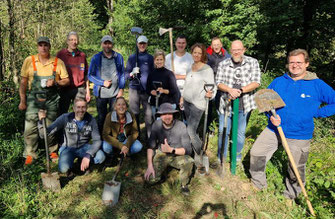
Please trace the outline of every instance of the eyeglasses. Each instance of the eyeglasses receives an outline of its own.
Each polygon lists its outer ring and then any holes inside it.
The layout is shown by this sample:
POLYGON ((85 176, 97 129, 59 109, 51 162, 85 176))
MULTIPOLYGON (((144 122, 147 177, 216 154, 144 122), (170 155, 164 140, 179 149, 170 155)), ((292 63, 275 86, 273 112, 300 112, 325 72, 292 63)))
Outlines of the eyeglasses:
POLYGON ((293 66, 294 65, 300 66, 305 62, 289 62, 289 65, 293 66))
POLYGON ((231 49, 231 52, 242 52, 244 50, 242 49, 231 49))

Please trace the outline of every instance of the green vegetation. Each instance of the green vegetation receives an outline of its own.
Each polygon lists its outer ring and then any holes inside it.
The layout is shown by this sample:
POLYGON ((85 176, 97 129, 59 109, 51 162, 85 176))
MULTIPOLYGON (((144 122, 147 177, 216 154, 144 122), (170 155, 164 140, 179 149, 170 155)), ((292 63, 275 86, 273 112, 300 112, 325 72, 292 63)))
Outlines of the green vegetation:
MULTIPOLYGON (((119 177, 122 182, 121 199, 116 207, 108 208, 102 205, 101 196, 104 183, 114 175, 115 167, 109 168, 101 172, 95 171, 91 174, 79 176, 67 183, 60 193, 53 193, 42 189, 41 172, 45 171, 44 151, 40 150, 40 157, 34 165, 28 168, 23 166, 22 152, 24 147, 23 138, 24 113, 19 111, 17 107, 19 102, 17 83, 20 68, 25 57, 36 52, 35 39, 41 35, 49 36, 52 44, 52 55, 65 46, 65 35, 72 30, 78 31, 80 38, 80 48, 90 57, 99 50, 100 39, 103 34, 113 34, 117 49, 126 59, 133 50, 135 38, 130 33, 131 26, 141 26, 149 39, 149 53, 158 48, 170 51, 167 35, 159 37, 158 27, 183 27, 174 29, 173 35, 185 34, 188 38, 189 46, 196 42, 204 42, 207 46, 214 35, 223 38, 224 47, 228 49, 230 41, 239 38, 244 41, 248 48, 247 53, 260 60, 263 70, 267 65, 267 71, 262 77, 262 88, 266 87, 273 79, 285 71, 285 55, 293 48, 306 48, 311 54, 311 70, 317 72, 318 76, 334 87, 335 12, 335 4, 330 0, 321 1, 305 0, 288 1, 260 0, 192 0, 145 0, 91 1, 87 0, 25 1, 8 0, 0 2, 0 184, 0 218, 202 218, 310 218, 303 195, 292 206, 288 206, 282 192, 284 188, 283 182, 287 166, 287 158, 283 150, 279 149, 267 166, 268 188, 262 192, 256 192, 252 190, 248 181, 249 151, 254 141, 266 124, 266 118, 254 111, 248 124, 246 144, 242 164, 238 166, 237 176, 230 176, 228 163, 226 177, 222 180, 218 178, 213 169, 208 177, 200 177, 195 175, 190 184, 191 197, 183 197, 179 192, 178 173, 173 169, 164 183, 153 187, 145 186, 142 177, 146 168, 146 156, 144 151, 131 160, 127 159, 119 177)), ((335 218, 335 119, 331 118, 315 120, 315 131, 307 166, 306 187, 310 199, 319 218, 335 218)), ((211 162, 216 161, 217 134, 210 138, 209 155, 211 162)), ((96 115, 95 108, 92 102, 90 112, 96 115)), ((52 164, 53 171, 57 171, 57 166, 52 164)), ((217 126, 214 121, 213 125, 217 133, 217 126)))

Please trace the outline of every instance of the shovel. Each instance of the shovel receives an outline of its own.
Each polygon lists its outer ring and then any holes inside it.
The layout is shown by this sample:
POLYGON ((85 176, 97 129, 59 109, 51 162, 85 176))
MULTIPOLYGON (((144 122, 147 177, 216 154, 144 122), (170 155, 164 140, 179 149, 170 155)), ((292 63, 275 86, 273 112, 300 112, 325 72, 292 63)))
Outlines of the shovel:
POLYGON ((122 154, 122 158, 121 156, 116 172, 111 181, 109 181, 105 182, 103 191, 102 198, 103 203, 107 206, 112 207, 116 205, 119 199, 121 184, 121 182, 115 181, 116 178, 120 170, 121 166, 123 162, 124 157, 122 154))
MULTIPOLYGON (((268 89, 263 89, 258 91, 255 95, 255 101, 257 106, 259 110, 259 112, 267 112, 271 111, 272 115, 277 119, 277 115, 275 110, 276 108, 280 108, 285 106, 285 104, 281 98, 274 90, 268 89)), ((283 131, 281 126, 277 127, 280 136, 281 138, 282 144, 288 156, 290 163, 297 178, 299 185, 306 200, 310 213, 315 217, 315 213, 312 206, 310 200, 309 202, 308 196, 295 163, 292 154, 290 150, 283 131)))
MULTIPOLYGON (((46 126, 46 120, 44 117, 42 120, 43 130, 43 134, 44 138, 46 155, 46 159, 47 173, 41 173, 42 182, 43 186, 45 189, 49 189, 53 191, 60 191, 61 189, 58 172, 51 173, 50 167, 50 163, 49 152, 47 135, 46 126)), ((35 92, 35 102, 37 105, 41 110, 45 110, 46 109, 45 105, 46 101, 46 93, 44 92, 35 92)))
POLYGON ((42 120, 43 125, 43 129, 45 145, 46 152, 47 168, 47 173, 41 173, 42 182, 45 189, 49 189, 53 191, 60 191, 61 189, 58 172, 55 172, 51 173, 50 168, 50 162, 49 153, 47 136, 46 129, 46 122, 44 117, 42 120))
MULTIPOLYGON (((224 123, 222 140, 221 153, 220 166, 218 167, 216 172, 217 174, 220 178, 224 178, 225 170, 224 166, 225 160, 224 154, 225 146, 225 137, 227 133, 227 124, 228 114, 228 110, 227 110, 230 104, 230 99, 228 99, 228 101, 224 110, 224 123)), ((227 146, 228 148, 228 145, 227 146)))
MULTIPOLYGON (((209 98, 206 97, 206 105, 204 121, 203 136, 203 144, 202 148, 200 152, 200 156, 195 153, 195 162, 200 164, 198 171, 200 174, 201 175, 205 174, 209 174, 209 159, 207 155, 206 156, 206 152, 208 144, 208 140, 207 125, 208 114, 209 98)), ((204 89, 206 92, 211 91, 214 89, 214 84, 205 84, 204 87, 204 89)))

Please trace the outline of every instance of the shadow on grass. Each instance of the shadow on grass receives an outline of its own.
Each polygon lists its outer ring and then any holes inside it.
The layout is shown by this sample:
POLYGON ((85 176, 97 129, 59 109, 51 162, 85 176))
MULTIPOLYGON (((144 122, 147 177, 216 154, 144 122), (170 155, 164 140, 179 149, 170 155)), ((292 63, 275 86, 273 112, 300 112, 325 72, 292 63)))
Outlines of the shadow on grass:
POLYGON ((217 213, 217 216, 220 212, 224 217, 225 218, 229 218, 227 214, 226 208, 225 204, 219 203, 220 204, 204 203, 202 207, 196 214, 193 218, 194 219, 199 219, 206 215, 210 215, 214 214, 214 218, 217 213))

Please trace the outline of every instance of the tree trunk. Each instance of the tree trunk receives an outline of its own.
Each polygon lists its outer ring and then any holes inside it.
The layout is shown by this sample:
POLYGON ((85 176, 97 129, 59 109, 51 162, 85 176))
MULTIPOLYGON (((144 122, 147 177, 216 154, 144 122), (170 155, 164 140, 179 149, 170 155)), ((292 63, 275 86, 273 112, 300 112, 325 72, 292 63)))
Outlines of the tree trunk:
POLYGON ((18 79, 17 72, 15 64, 15 26, 14 5, 15 0, 7 0, 8 9, 9 23, 9 58, 10 62, 9 66, 10 78, 11 79, 13 80, 15 84, 18 84, 18 79))
POLYGON ((4 79, 4 72, 5 70, 4 65, 5 61, 4 63, 3 48, 3 38, 4 40, 3 34, 3 30, 2 25, 3 27, 2 21, 0 18, 0 81, 3 81, 4 79))
POLYGON ((113 19, 114 3, 113 5, 114 1, 112 0, 107 0, 107 6, 109 14, 110 14, 107 26, 108 26, 109 32, 109 33, 112 37, 114 33, 114 31, 112 27, 113 19))

